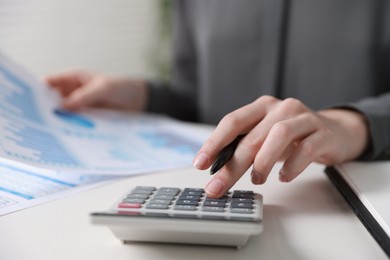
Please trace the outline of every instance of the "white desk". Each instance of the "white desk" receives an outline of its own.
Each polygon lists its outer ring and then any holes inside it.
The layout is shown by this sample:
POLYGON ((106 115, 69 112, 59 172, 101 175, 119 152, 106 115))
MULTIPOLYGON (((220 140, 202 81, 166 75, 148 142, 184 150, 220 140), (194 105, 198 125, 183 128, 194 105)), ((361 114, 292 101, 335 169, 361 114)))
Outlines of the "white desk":
POLYGON ((160 173, 128 178, 123 180, 113 182, 108 185, 52 202, 0 217, 0 260, 29 260, 94 259, 210 259, 311 259, 388 259, 384 253, 350 209, 348 205, 331 184, 323 172, 323 167, 319 165, 312 165, 297 179, 290 184, 280 183, 277 179, 276 169, 264 186, 252 186, 248 174, 233 188, 246 189, 253 189, 264 195, 264 231, 260 236, 252 238, 244 249, 238 250, 232 248, 136 243, 124 245, 105 227, 90 225, 88 212, 107 209, 121 195, 134 185, 176 186, 183 187, 203 187, 210 177, 207 172, 201 172, 191 169, 179 170, 166 173, 160 173))

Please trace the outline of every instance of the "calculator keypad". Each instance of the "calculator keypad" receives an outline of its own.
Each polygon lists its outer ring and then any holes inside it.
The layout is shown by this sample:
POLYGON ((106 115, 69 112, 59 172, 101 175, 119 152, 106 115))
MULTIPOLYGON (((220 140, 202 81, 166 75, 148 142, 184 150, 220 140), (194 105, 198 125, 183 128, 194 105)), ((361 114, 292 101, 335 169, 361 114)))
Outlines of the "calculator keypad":
POLYGON ((216 199, 207 197, 203 188, 186 188, 182 189, 174 187, 163 187, 159 188, 148 186, 138 186, 133 189, 120 200, 115 208, 120 211, 132 211, 136 210, 144 214, 151 213, 183 214, 189 216, 188 214, 197 214, 198 217, 202 215, 217 215, 226 217, 228 216, 247 215, 248 217, 256 212, 256 207, 260 206, 253 191, 243 190, 236 190, 225 194, 220 198, 216 199))
POLYGON ((208 198, 203 188, 189 188, 138 186, 131 189, 116 201, 108 211, 96 212, 91 213, 93 224, 107 225, 119 240, 127 242, 137 241, 144 242, 157 242, 232 246, 242 248, 252 236, 260 234, 263 230, 263 198, 261 194, 251 191, 241 190, 229 191, 220 198, 208 198))

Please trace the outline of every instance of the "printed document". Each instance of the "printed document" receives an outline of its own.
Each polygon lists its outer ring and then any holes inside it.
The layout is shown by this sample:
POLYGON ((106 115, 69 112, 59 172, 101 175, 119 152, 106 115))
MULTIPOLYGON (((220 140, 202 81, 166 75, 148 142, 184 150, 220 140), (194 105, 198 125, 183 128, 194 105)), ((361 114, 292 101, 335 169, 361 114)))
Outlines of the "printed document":
POLYGON ((208 131, 195 130, 192 126, 164 116, 141 114, 100 109, 89 109, 76 113, 61 108, 61 100, 56 92, 52 90, 0 52, 0 215, 2 215, 45 202, 100 185, 108 181, 126 176, 189 166, 195 154, 205 139, 208 131))
POLYGON ((110 110, 91 109, 78 113, 63 110, 60 106, 60 99, 55 92, 43 84, 12 62, 6 56, 0 54, 0 157, 48 169, 93 174, 129 175, 187 166, 191 164, 192 159, 206 137, 185 124, 167 117, 142 114, 134 114, 110 110))

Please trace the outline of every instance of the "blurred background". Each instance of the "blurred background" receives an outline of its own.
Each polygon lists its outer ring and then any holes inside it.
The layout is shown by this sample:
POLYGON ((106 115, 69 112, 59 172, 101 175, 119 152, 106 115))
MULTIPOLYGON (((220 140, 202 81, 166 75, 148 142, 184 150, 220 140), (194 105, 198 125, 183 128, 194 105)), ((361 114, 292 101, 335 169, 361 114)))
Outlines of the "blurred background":
POLYGON ((123 74, 140 77, 155 77, 164 78, 169 77, 169 70, 167 66, 169 54, 169 0, 27 0, 0 0, 0 50, 38 76, 57 72, 72 68, 83 68, 91 70, 116 74, 123 74))

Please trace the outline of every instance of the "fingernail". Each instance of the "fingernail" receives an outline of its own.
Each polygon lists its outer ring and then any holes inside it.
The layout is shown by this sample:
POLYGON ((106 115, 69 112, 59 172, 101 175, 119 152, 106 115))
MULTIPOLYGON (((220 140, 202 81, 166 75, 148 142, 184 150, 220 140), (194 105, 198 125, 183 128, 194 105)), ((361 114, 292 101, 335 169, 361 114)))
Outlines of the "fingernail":
POLYGON ((222 181, 218 179, 214 179, 216 180, 213 180, 207 185, 205 189, 207 194, 211 195, 212 196, 217 196, 222 190, 224 186, 222 181))
POLYGON ((252 183, 257 184, 261 184, 262 180, 262 178, 260 174, 253 170, 252 171, 251 173, 252 183))
POLYGON ((193 162, 193 166, 198 169, 203 169, 207 163, 208 161, 208 157, 205 153, 201 153, 199 154, 198 154, 195 158, 193 162))
POLYGON ((284 173, 280 171, 279 174, 279 180, 282 182, 288 182, 287 178, 284 173))

